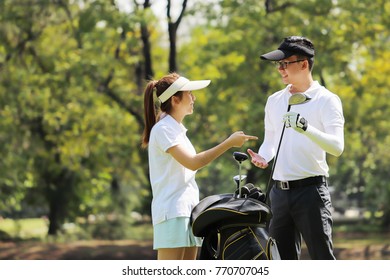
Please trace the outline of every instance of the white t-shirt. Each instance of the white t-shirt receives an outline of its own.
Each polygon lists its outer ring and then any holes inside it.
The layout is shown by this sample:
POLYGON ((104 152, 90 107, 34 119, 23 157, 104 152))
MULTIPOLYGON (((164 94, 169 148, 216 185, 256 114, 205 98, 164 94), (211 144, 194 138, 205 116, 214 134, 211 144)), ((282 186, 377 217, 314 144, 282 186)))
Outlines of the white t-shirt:
MULTIPOLYGON (((329 168, 326 161, 326 152, 306 136, 290 128, 286 128, 283 137, 273 176, 274 180, 286 181, 302 179, 308 177, 320 175, 329 176, 328 172, 329 168)), ((325 133, 333 126, 344 127, 344 120, 341 101, 339 97, 322 86, 318 82, 314 82, 309 89, 304 93, 312 99, 309 102, 297 105, 292 105, 290 111, 298 113, 307 120, 310 125, 325 133)), ((291 95, 290 90, 291 84, 284 89, 273 94, 268 99, 265 108, 265 136, 264 141, 259 150, 259 154, 269 162, 275 156, 284 124, 282 122, 284 113, 286 114, 288 106, 288 101, 291 95)))
POLYGON ((162 222, 168 219, 179 217, 189 217, 193 208, 199 201, 199 190, 195 180, 196 171, 189 170, 174 159, 167 151, 170 148, 179 144, 184 146, 191 154, 196 154, 195 149, 186 135, 187 129, 168 114, 154 125, 151 131, 148 147, 149 169, 153 197, 152 204, 152 221, 154 225, 162 222))

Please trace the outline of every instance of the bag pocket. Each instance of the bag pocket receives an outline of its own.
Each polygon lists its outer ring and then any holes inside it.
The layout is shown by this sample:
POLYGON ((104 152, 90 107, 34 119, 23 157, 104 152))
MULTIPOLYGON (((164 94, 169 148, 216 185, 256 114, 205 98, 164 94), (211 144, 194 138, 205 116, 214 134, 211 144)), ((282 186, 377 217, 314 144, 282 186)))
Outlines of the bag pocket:
POLYGON ((221 258, 225 260, 254 260, 261 259, 266 260, 268 259, 266 254, 267 252, 266 248, 267 242, 266 240, 260 240, 252 229, 251 227, 246 227, 236 231, 234 231, 227 235, 224 244, 221 258))

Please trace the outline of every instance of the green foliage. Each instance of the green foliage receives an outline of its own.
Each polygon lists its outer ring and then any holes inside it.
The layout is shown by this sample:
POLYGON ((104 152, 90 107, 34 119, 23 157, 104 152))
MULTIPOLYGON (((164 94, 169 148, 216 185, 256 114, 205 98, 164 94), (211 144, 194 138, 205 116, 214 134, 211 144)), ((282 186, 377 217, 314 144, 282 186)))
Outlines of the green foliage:
POLYGON ((355 80, 351 85, 339 88, 343 92, 355 92, 346 95, 346 117, 349 121, 347 128, 350 133, 346 134, 348 146, 345 154, 342 158, 340 165, 344 172, 350 176, 344 178, 344 187, 351 193, 361 192, 364 197, 364 205, 373 212, 379 210, 389 213, 388 199, 390 198, 389 185, 386 178, 390 161, 389 152, 389 137, 387 132, 390 128, 386 113, 389 109, 390 105, 388 101, 390 96, 387 89, 390 85, 386 76, 390 73, 390 69, 384 61, 390 57, 389 50, 371 56, 371 55, 360 53, 367 58, 355 74, 355 80), (382 74, 377 73, 377 69, 381 69, 382 74))
MULTIPOLYGON (((1 132, 3 161, 1 162, 0 191, 7 199, 0 202, 0 213, 11 214, 21 209, 21 202, 29 199, 29 204, 38 205, 42 204, 53 216, 50 220, 60 224, 67 220, 73 220, 78 216, 112 210, 112 204, 118 204, 112 192, 118 192, 125 196, 132 192, 136 195, 145 180, 140 163, 141 157, 138 149, 140 125, 133 116, 127 113, 122 106, 107 96, 107 78, 112 80, 109 90, 136 107, 140 104, 140 95, 128 92, 135 92, 134 82, 129 79, 132 65, 137 62, 125 49, 137 48, 133 36, 132 24, 127 15, 123 15, 111 4, 106 1, 85 1, 85 7, 63 2, 46 6, 42 3, 27 9, 6 3, 1 20, 5 22, 0 31, 2 39, 1 55, 2 63, 0 82, 1 132), (21 17, 33 20, 30 24, 18 24, 21 17)), ((128 198, 122 205, 121 211, 127 213, 137 205, 137 200, 128 198)))
MULTIPOLYGON (((366 207, 374 212, 378 209, 383 209, 384 213, 389 213, 388 204, 390 188, 385 175, 389 166, 388 119, 386 113, 389 108, 389 84, 388 75, 390 71, 387 65, 389 48, 388 40, 389 36, 387 11, 390 6, 382 1, 314 1, 295 1, 290 3, 279 1, 268 1, 270 5, 267 10, 262 1, 222 1, 220 15, 211 14, 206 25, 195 30, 189 45, 182 49, 186 71, 193 71, 194 75, 213 79, 212 85, 197 100, 201 107, 196 109, 200 116, 191 116, 197 120, 191 122, 205 126, 204 130, 199 129, 197 125, 193 125, 200 143, 201 139, 214 139, 226 135, 233 129, 241 129, 252 134, 258 135, 261 142, 263 130, 263 109, 267 96, 282 87, 278 73, 265 62, 259 61, 259 55, 277 47, 284 36, 301 35, 311 38, 316 47, 317 55, 313 74, 315 78, 341 97, 343 103, 346 121, 345 132, 345 151, 339 159, 329 156, 328 160, 331 166, 331 183, 336 186, 337 191, 345 192, 362 207, 366 207), (196 53, 189 52, 191 49, 201 49, 196 53)), ((207 187, 213 184, 214 188, 203 190, 206 194, 221 191, 232 171, 227 164, 215 163, 206 168, 210 170, 201 180, 207 187), (206 177, 212 174, 212 179, 206 177)), ((251 178, 258 184, 264 186, 268 173, 257 174, 255 169, 256 174, 251 178)), ((384 218, 384 225, 389 225, 388 219, 384 218)), ((249 174, 253 171, 249 166, 249 174)))

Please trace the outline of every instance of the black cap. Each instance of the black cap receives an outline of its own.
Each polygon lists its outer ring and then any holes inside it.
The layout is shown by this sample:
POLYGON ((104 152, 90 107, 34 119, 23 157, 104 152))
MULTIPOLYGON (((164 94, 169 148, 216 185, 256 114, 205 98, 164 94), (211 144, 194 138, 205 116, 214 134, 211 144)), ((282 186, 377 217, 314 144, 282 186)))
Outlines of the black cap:
POLYGON ((278 48, 278 49, 262 55, 261 54, 260 58, 266 60, 277 61, 282 60, 289 57, 293 55, 301 55, 309 57, 314 57, 315 53, 314 46, 312 42, 308 39, 304 37, 296 36, 292 36, 284 39, 278 48))

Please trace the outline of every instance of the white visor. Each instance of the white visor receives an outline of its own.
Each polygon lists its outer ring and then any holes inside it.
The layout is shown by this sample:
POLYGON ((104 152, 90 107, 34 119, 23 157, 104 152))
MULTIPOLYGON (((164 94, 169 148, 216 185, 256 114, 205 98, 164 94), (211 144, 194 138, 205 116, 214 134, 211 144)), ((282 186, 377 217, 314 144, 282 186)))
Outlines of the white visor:
POLYGON ((172 84, 158 97, 161 102, 162 103, 163 103, 168 100, 171 96, 180 91, 190 91, 202 89, 206 87, 210 84, 211 80, 205 80, 191 81, 186 78, 182 77, 180 77, 172 84))

